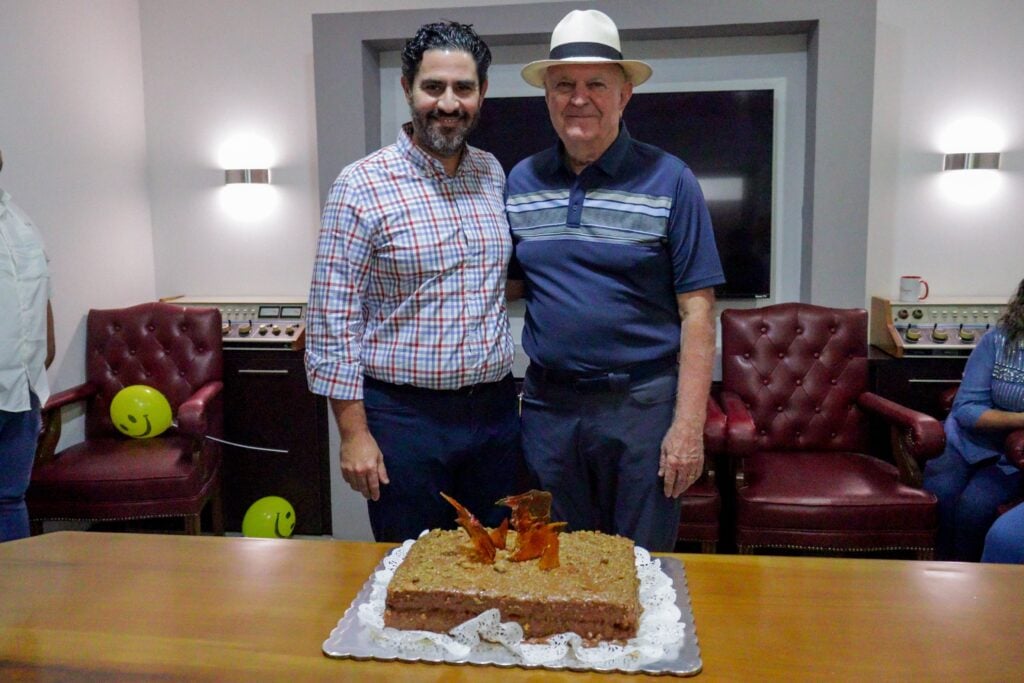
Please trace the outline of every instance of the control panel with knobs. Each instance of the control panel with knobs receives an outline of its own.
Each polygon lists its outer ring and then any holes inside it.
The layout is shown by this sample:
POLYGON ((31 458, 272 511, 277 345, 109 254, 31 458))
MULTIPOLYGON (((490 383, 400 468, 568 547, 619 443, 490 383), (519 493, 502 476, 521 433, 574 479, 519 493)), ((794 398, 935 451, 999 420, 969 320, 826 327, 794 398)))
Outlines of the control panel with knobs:
POLYGON ((301 297, 208 297, 188 296, 168 298, 163 300, 188 306, 211 306, 219 309, 222 317, 222 339, 225 346, 248 346, 300 349, 304 347, 306 307, 306 300, 301 297))
POLYGON ((986 298, 936 299, 908 303, 873 297, 871 310, 870 333, 871 344, 897 357, 912 356, 967 356, 984 334, 998 323, 1005 310, 1006 301, 986 298))

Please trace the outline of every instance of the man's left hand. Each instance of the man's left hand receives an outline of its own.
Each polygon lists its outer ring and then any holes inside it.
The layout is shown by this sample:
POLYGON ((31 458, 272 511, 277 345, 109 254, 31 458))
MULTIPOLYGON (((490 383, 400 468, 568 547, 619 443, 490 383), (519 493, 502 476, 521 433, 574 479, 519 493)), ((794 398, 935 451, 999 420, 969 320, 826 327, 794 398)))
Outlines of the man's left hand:
POLYGON ((658 476, 664 478, 664 492, 666 497, 677 498, 702 475, 704 460, 702 428, 697 428, 674 421, 662 441, 658 476))

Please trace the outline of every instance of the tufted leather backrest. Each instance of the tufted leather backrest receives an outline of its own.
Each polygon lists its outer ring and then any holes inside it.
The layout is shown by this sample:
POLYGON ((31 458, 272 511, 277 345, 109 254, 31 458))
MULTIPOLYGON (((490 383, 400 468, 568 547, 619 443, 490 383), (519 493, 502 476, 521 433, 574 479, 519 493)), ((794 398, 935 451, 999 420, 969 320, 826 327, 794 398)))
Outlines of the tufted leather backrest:
POLYGON ((91 438, 117 433, 109 417, 110 402, 122 388, 135 384, 144 384, 154 387, 165 395, 175 414, 179 405, 205 384, 222 378, 223 371, 220 312, 215 308, 186 307, 160 302, 152 302, 121 309, 90 310, 87 321, 86 354, 86 379, 98 387, 98 393, 88 406, 86 418, 86 436, 91 438))
POLYGON ((868 440, 867 418, 856 404, 857 397, 867 389, 867 312, 862 309, 836 309, 797 303, 786 303, 756 309, 723 311, 721 318, 723 351, 722 389, 736 393, 749 409, 754 422, 757 447, 762 450, 840 450, 865 451, 868 440))

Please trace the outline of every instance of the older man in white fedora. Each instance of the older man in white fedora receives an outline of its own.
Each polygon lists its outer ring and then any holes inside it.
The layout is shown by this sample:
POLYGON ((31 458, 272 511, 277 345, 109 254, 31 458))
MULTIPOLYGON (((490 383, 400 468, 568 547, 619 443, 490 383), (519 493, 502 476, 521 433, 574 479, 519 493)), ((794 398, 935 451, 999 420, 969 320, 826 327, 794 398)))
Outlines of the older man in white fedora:
POLYGON ((672 550, 679 518, 680 496, 702 473, 705 406, 710 387, 715 344, 713 287, 724 282, 709 215, 699 185, 686 164, 661 150, 631 138, 621 118, 634 89, 653 74, 648 63, 623 58, 616 24, 606 15, 594 9, 572 11, 553 29, 549 58, 525 65, 521 75, 528 84, 544 88, 550 119, 561 143, 520 162, 509 174, 507 208, 516 251, 510 268, 511 292, 521 291, 527 302, 523 344, 530 361, 523 394, 523 445, 527 461, 542 487, 552 492, 554 513, 572 529, 595 529, 632 538, 640 545, 658 551, 672 550))

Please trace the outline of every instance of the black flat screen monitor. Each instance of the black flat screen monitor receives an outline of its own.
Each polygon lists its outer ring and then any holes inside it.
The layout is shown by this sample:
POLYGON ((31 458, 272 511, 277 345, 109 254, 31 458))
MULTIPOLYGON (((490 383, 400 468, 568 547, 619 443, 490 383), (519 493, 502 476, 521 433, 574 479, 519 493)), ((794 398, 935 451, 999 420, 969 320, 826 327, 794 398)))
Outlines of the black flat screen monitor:
MULTIPOLYGON (((727 283, 715 289, 717 298, 729 299, 770 297, 772 235, 773 89, 714 91, 635 93, 625 109, 624 120, 633 138, 658 146, 687 162, 701 183, 706 196, 727 283)), ((487 97, 484 103, 480 124, 469 138, 469 143, 493 153, 508 173, 517 161, 557 143, 542 96, 532 97, 487 97)))

